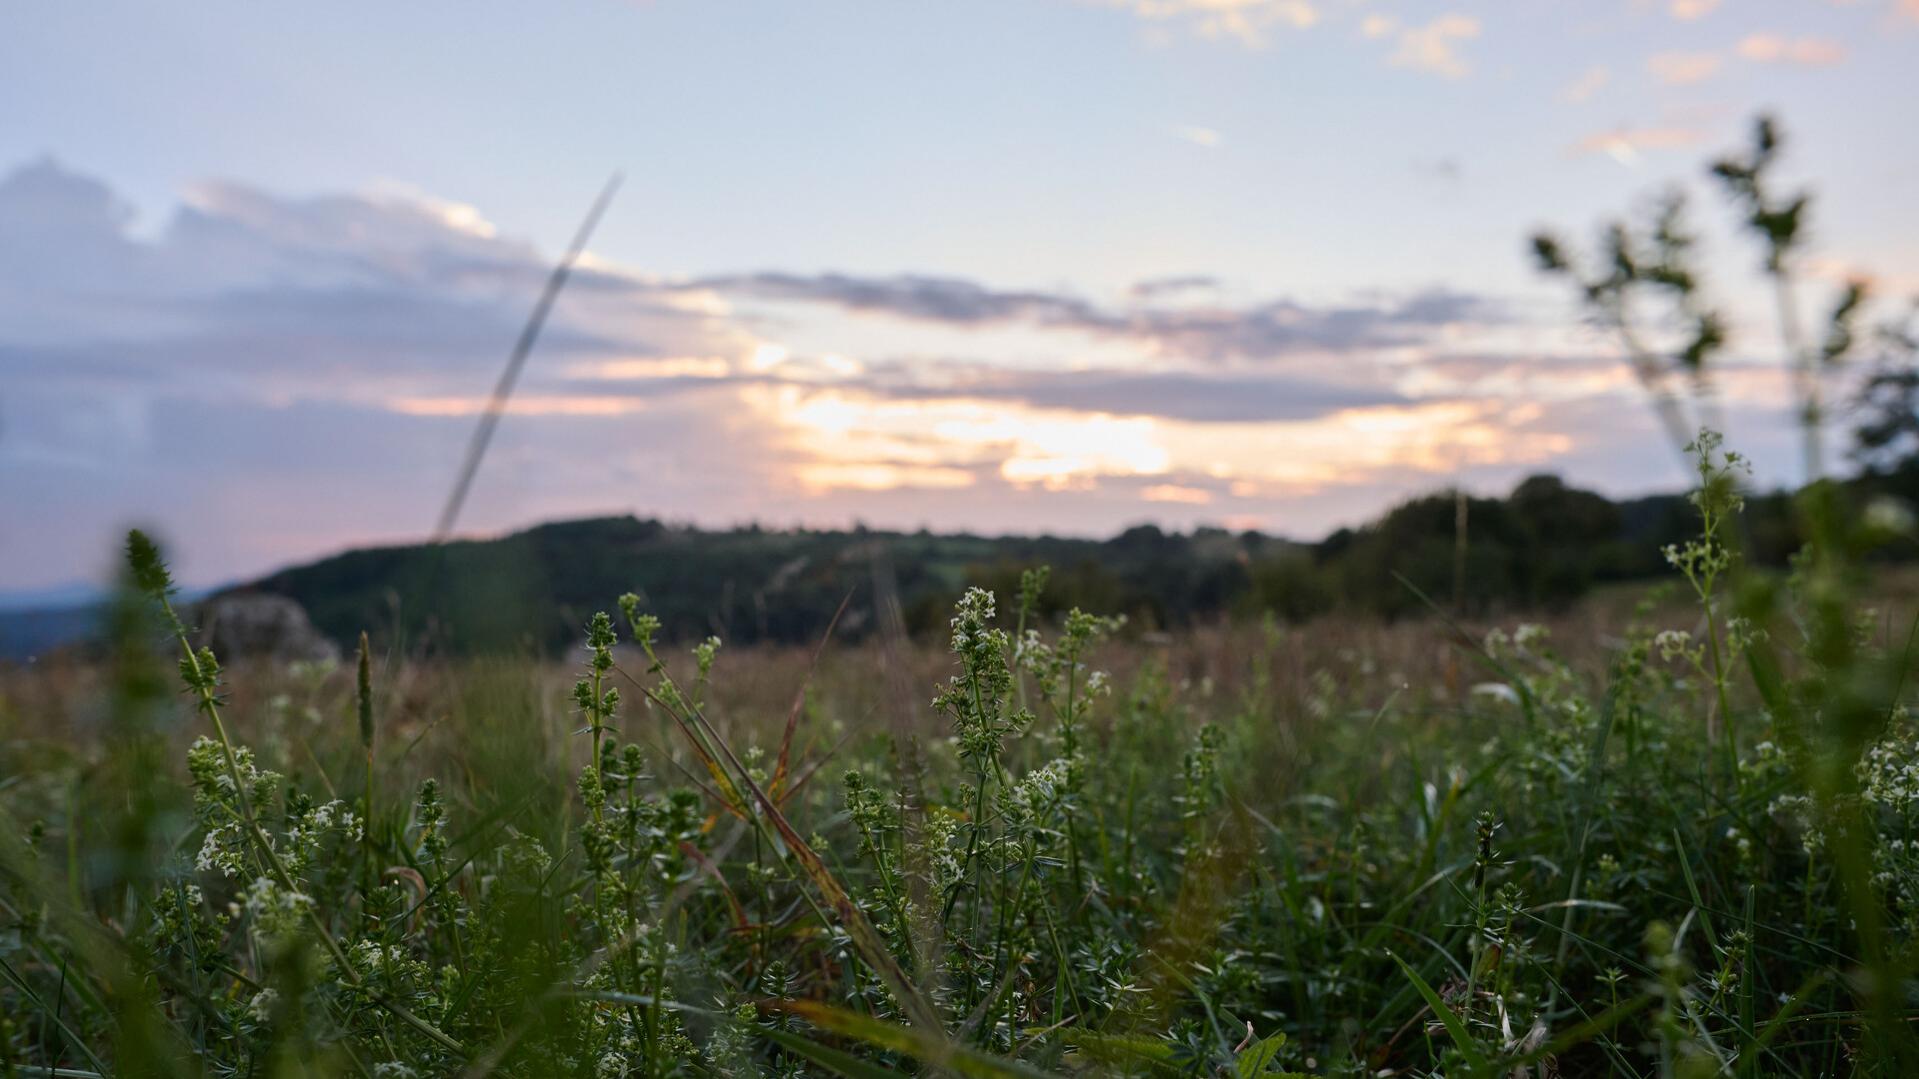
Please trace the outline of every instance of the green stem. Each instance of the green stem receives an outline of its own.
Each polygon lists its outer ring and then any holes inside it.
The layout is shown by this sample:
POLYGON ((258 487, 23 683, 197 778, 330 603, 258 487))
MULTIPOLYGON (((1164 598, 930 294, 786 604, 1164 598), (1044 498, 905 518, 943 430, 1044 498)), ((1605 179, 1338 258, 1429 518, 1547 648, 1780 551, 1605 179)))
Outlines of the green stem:
MULTIPOLYGON (((273 848, 269 839, 256 817, 237 766, 235 750, 219 711, 217 698, 183 623, 169 601, 163 595, 160 604, 183 650, 185 664, 191 675, 200 710, 208 716, 218 738, 229 777, 234 786, 244 825, 261 860, 281 886, 289 891, 298 891, 297 884, 273 848)), ((348 984, 357 990, 366 991, 363 981, 315 908, 310 905, 306 909, 307 920, 348 984)), ((448 1050, 464 1056, 466 1051, 461 1044, 433 1025, 381 994, 369 992, 369 996, 396 1017, 448 1050)))

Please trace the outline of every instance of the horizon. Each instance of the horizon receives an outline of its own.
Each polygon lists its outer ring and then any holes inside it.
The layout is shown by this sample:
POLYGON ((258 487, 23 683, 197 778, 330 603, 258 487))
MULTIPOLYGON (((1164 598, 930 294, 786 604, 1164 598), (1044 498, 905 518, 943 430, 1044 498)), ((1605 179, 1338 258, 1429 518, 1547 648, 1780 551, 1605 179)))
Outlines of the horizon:
POLYGON ((0 526, 0 597, 102 581, 126 524, 154 527, 194 589, 245 579, 356 547, 424 540, 519 326, 590 196, 617 169, 627 180, 555 309, 476 483, 458 534, 499 536, 557 519, 629 514, 716 529, 763 525, 1105 537, 1137 524, 1321 537, 1446 486, 1499 495, 1536 472, 1618 499, 1675 490, 1685 481, 1619 355, 1524 258, 1527 233, 1546 225, 1576 239, 1672 182, 1686 187, 1734 338, 1718 382, 1730 445, 1754 457, 1759 487, 1797 485, 1796 431, 1756 260, 1702 173, 1765 110, 1785 125, 1789 179, 1819 193, 1805 310, 1819 312, 1839 278, 1867 275, 1884 303, 1919 291, 1919 146, 1896 135, 1913 116, 1919 2, 1900 0, 1823 5, 1627 0, 1507 10, 1496 5, 1209 0, 728 11, 663 1, 495 14, 450 38, 430 12, 387 12, 377 35, 339 9, 183 19, 129 5, 35 10, 0 47, 0 94, 41 105, 0 137, 0 503, 29 509, 0 526))
MULTIPOLYGON (((1170 536, 1192 537, 1207 531, 1254 537, 1305 548, 1325 544, 1341 532, 1369 527, 1403 506, 1425 499, 1451 495, 1457 488, 1441 487, 1412 494, 1388 504, 1370 518, 1307 536, 1251 529, 1233 529, 1201 519, 1180 527, 1144 519, 1105 532, 1033 531, 875 527, 859 520, 837 525, 777 524, 752 520, 715 525, 628 510, 549 518, 482 532, 463 530, 444 539, 446 544, 495 542, 543 528, 623 520, 657 524, 669 530, 732 534, 756 530, 772 534, 856 534, 863 531, 881 534, 998 540, 1072 540, 1106 544, 1140 528, 1156 528, 1170 536)), ((112 581, 77 579, 34 589, 0 590, 0 612, 23 613, 89 607, 111 594, 112 581)), ((246 577, 182 585, 182 595, 193 598, 245 587, 282 572, 297 570, 363 551, 408 549, 434 545, 431 536, 357 544, 311 553, 246 577)), ((1683 488, 1617 496, 1601 494, 1615 505, 1687 497, 1683 488)), ((1512 493, 1508 491, 1468 492, 1474 498, 1504 499, 1512 493)), ((1784 485, 1753 491, 1760 496, 1777 496, 1793 490, 1784 485)), ((1545 472, 1526 475, 1518 482, 1541 477, 1563 480, 1557 473, 1545 472)), ((1568 490, 1587 490, 1569 482, 1568 490)))

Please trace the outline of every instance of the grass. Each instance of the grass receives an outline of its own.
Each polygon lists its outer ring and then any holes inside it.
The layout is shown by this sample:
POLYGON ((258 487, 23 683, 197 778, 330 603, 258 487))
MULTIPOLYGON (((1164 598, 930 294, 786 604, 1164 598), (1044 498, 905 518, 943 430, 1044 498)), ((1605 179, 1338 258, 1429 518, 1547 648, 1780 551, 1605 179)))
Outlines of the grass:
MULTIPOLYGON (((0 673, 0 1075, 267 1076, 1053 1075, 1919 1075, 1919 732, 1908 709, 1919 628, 1911 584, 1867 560, 1900 516, 1854 512, 1836 484, 1814 481, 1795 500, 1805 549, 1785 576, 1745 565, 1739 460, 1705 432, 1692 444, 1700 534, 1664 552, 1675 577, 1654 596, 1608 594, 1553 622, 1465 628, 1433 604, 1423 621, 1213 627, 1162 640, 1081 610, 1043 626, 1045 572, 1027 572, 1015 596, 958 595, 944 651, 887 631, 856 647, 724 655, 717 640, 674 650, 630 595, 589 621, 575 673, 534 661, 433 662, 361 652, 356 669, 224 670, 176 615, 160 554, 136 532, 105 656, 0 673)), ((1546 236, 1536 249, 1625 340, 1637 372, 1676 425, 1724 328, 1699 301, 1675 202, 1645 238, 1619 227, 1591 267, 1546 236), (1649 289, 1685 316, 1674 356, 1654 355, 1625 315, 1649 289)), ((1716 166, 1766 248, 1784 309, 1804 199, 1775 199, 1764 182, 1778 136, 1762 121, 1752 154, 1716 166)), ((1787 356, 1802 375, 1810 476, 1819 477, 1817 373, 1851 348, 1852 288, 1817 348, 1788 335, 1787 356)))
POLYGON ((978 590, 959 600, 947 651, 892 642, 727 656, 714 643, 668 651, 635 605, 589 626, 578 680, 536 661, 411 662, 368 655, 362 669, 221 670, 170 616, 158 556, 137 537, 114 650, 105 660, 11 672, 4 681, 0 860, 0 1074, 731 1075, 921 1071, 987 1076, 1050 1074, 1910 1074, 1919 864, 1919 745, 1905 710, 1911 602, 1866 617, 1852 568, 1808 562, 1793 582, 1740 574, 1726 539, 1737 502, 1722 458, 1704 453, 1702 538, 1674 558, 1694 582, 1622 616, 1618 594, 1554 622, 1471 632, 1440 615, 1416 623, 1227 626, 1160 641, 1086 614, 1038 626, 1039 572, 1005 606, 978 590))

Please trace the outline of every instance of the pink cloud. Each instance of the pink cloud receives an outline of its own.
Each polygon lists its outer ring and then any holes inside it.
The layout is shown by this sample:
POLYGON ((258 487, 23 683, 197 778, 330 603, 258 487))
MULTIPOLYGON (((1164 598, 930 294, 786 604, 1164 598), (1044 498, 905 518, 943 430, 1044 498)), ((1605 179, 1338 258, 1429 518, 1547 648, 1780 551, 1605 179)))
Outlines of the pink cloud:
POLYGON ((1830 39, 1810 37, 1790 38, 1779 33, 1754 33, 1741 40, 1736 48, 1739 55, 1754 62, 1791 64, 1797 66, 1831 66, 1841 63, 1847 55, 1843 45, 1830 39))
POLYGON ((1717 9, 1721 5, 1721 0, 1671 0, 1669 10, 1673 18, 1683 21, 1692 21, 1700 19, 1717 9))
POLYGON ((1661 52, 1650 57, 1647 62, 1648 71, 1662 83, 1669 85, 1690 85, 1702 82, 1710 78, 1720 70, 1723 60, 1719 54, 1711 52, 1661 52))

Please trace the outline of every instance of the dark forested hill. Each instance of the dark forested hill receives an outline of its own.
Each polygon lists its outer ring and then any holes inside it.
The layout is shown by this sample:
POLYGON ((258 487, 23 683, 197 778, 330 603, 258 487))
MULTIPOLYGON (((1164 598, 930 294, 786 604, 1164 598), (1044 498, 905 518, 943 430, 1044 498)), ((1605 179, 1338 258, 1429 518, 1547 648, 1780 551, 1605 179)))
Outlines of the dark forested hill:
POLYGON ((802 641, 818 637, 843 599, 852 594, 842 629, 854 636, 871 628, 880 581, 895 592, 910 629, 943 624, 950 601, 968 584, 989 584, 1008 594, 1021 569, 1043 563, 1054 567, 1053 601, 1126 612, 1149 625, 1177 625, 1225 609, 1244 591, 1245 567, 1294 546, 1268 537, 1209 530, 1179 536, 1145 525, 1108 540, 846 531, 703 530, 622 516, 547 524, 498 539, 360 550, 276 573, 250 586, 298 599, 324 632, 343 639, 365 628, 377 635, 399 634, 458 650, 524 647, 547 651, 573 642, 584 619, 630 590, 679 638, 716 634, 730 641, 802 641))
MULTIPOLYGON (((1616 502, 1538 475, 1501 498, 1465 498, 1465 543, 1459 541, 1460 499, 1449 491, 1409 500, 1368 525, 1308 543, 1214 529, 1174 534, 1146 524, 1103 540, 853 531, 706 530, 626 517, 558 522, 495 539, 357 550, 273 574, 248 586, 299 600, 322 631, 345 643, 364 628, 377 639, 450 652, 507 650, 557 651, 575 642, 585 619, 630 590, 681 640, 715 634, 731 642, 816 640, 843 599, 851 595, 842 631, 856 637, 875 626, 875 597, 890 588, 914 633, 941 628, 954 598, 970 583, 993 588, 1009 602, 1022 569, 1045 563, 1053 568, 1048 605, 1121 613, 1146 630, 1269 611, 1295 620, 1337 608, 1392 617, 1417 611, 1424 603, 1401 578, 1440 603, 1464 597, 1477 608, 1547 608, 1570 602, 1595 584, 1655 576, 1666 571, 1660 550, 1695 529, 1691 506, 1678 494, 1616 502)), ((1743 524, 1753 559, 1779 565, 1798 544, 1787 494, 1753 496, 1743 524)), ((1919 471, 1911 468, 1849 480, 1848 493, 1919 494, 1919 471)))
POLYGON ((677 638, 717 635, 731 642, 811 640, 820 634, 843 598, 852 595, 842 630, 857 636, 874 625, 874 598, 890 587, 912 632, 939 628, 954 597, 969 584, 985 585, 1010 598, 1021 570, 1040 563, 1053 567, 1049 603, 1126 614, 1138 627, 1171 628, 1200 619, 1270 610, 1295 619, 1339 607, 1392 615, 1411 611, 1421 602, 1394 574, 1442 601, 1453 594, 1456 567, 1465 572, 1463 592, 1482 604, 1537 606, 1564 603, 1597 582, 1647 575, 1659 569, 1658 547, 1690 527, 1686 503, 1676 495, 1618 504, 1544 476, 1529 479, 1505 499, 1467 499, 1464 559, 1455 535, 1459 506, 1451 492, 1414 499, 1363 528, 1341 531, 1315 545, 1209 528, 1174 534, 1146 524, 1106 540, 853 531, 704 530, 627 517, 555 522, 496 539, 358 550, 274 574, 250 586, 299 600, 322 631, 343 641, 367 628, 374 636, 455 651, 508 649, 555 650, 574 642, 584 619, 632 590, 677 638))

